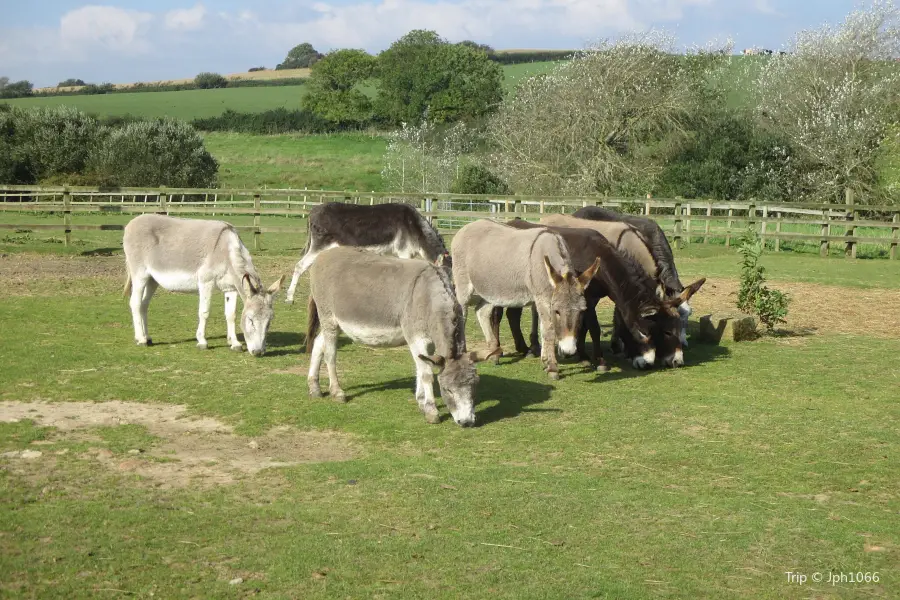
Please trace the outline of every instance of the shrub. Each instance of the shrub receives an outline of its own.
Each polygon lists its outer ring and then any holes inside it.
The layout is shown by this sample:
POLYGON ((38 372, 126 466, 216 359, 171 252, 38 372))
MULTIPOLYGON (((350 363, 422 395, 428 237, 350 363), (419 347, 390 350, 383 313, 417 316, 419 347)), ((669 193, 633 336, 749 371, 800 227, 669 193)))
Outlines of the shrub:
POLYGON ((33 84, 25 80, 15 82, 13 83, 8 83, 0 88, 0 98, 10 99, 15 98, 28 97, 33 95, 33 84))
POLYGON ((5 104, 0 104, 0 183, 17 184, 25 184, 34 183, 32 157, 24 151, 23 142, 26 138, 23 128, 22 110, 15 109, 5 104))
POLYGON ((82 79, 70 78, 60 82, 56 87, 70 87, 83 86, 87 85, 82 79))
POLYGON ((764 248, 762 240, 757 232, 749 228, 747 232, 741 239, 741 245, 738 251, 742 255, 741 280, 738 296, 737 307, 744 312, 756 315, 770 332, 777 323, 785 323, 788 312, 789 296, 781 291, 770 289, 765 284, 765 268, 758 264, 764 248))
POLYGON ((194 84, 197 89, 210 89, 227 87, 228 81, 225 77, 217 73, 204 72, 197 75, 194 80, 194 84))
POLYGON ((275 134, 293 132, 316 133, 324 133, 345 130, 350 128, 330 124, 307 109, 293 110, 279 108, 258 113, 241 113, 229 109, 219 116, 215 117, 196 119, 191 122, 192 126, 199 130, 206 131, 225 131, 261 134, 275 134))
POLYGON ((254 67, 249 69, 248 72, 254 72, 265 71, 267 67, 261 66, 258 67, 254 67))
POLYGON ((462 168, 456 181, 451 185, 451 193, 468 194, 482 194, 507 195, 511 193, 509 186, 501 179, 484 166, 477 164, 467 164, 462 168))
POLYGON ((84 172, 90 155, 100 142, 103 133, 99 124, 95 119, 69 106, 61 106, 24 111, 21 120, 25 129, 26 139, 22 141, 23 151, 30 155, 33 174, 35 181, 41 181, 48 177, 61 174, 71 174, 84 172))
POLYGON ((101 144, 90 156, 89 171, 95 176, 99 185, 136 186, 209 187, 215 185, 218 163, 205 148, 202 137, 193 127, 182 121, 167 118, 155 120, 131 123, 121 128, 110 130, 101 144))

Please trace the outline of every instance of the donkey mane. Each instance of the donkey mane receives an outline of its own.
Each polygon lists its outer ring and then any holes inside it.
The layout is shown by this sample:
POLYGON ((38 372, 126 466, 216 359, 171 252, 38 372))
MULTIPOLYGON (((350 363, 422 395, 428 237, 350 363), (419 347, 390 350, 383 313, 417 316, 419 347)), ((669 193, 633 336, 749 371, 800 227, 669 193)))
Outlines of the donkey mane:
POLYGON ((435 255, 444 254, 448 252, 445 244, 436 227, 425 217, 416 211, 421 226, 420 228, 425 238, 423 246, 436 250, 435 255))
POLYGON ((447 358, 458 358, 462 353, 466 352, 465 325, 462 316, 462 308, 456 300, 456 294, 454 286, 449 276, 446 271, 433 265, 429 265, 429 268, 436 273, 443 286, 448 299, 453 309, 453 314, 451 318, 451 325, 453 329, 451 356, 447 358))
POLYGON ((639 306, 639 310, 659 306, 659 299, 656 293, 656 282, 643 268, 638 261, 630 252, 617 249, 610 244, 602 246, 608 250, 602 258, 602 264, 599 272, 606 283, 608 288, 611 292, 621 294, 617 300, 627 304, 635 303, 639 306))

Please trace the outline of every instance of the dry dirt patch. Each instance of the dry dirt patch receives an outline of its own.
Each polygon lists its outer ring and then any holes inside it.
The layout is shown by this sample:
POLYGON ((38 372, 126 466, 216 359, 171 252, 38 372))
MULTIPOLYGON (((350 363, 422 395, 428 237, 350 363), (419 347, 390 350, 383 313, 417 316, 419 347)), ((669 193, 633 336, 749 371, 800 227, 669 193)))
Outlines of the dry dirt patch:
MULTIPOLYGON (((232 427, 209 417, 188 417, 184 405, 156 405, 114 401, 101 403, 79 402, 52 403, 7 401, 0 403, 0 422, 13 422, 28 419, 40 425, 55 427, 65 434, 93 427, 133 424, 144 425, 151 434, 163 440, 147 452, 121 457, 104 448, 92 448, 86 455, 118 471, 137 473, 162 488, 183 487, 190 484, 209 485, 226 484, 268 468, 310 463, 350 460, 361 453, 349 435, 332 432, 301 431, 285 426, 273 428, 264 435, 254 438, 235 435, 232 427)), ((22 453, 7 458, 37 463, 41 457, 22 453)), ((51 453, 45 450, 42 454, 49 457, 51 453)))
MULTIPOLYGON (((107 285, 114 280, 123 286, 125 277, 125 265, 123 256, 99 257, 72 257, 32 254, 12 254, 0 256, 0 281, 4 282, 0 289, 0 297, 41 295, 47 293, 59 293, 69 285, 77 283, 80 288, 86 279, 107 285)), ((85 293, 92 290, 84 289, 85 293)))

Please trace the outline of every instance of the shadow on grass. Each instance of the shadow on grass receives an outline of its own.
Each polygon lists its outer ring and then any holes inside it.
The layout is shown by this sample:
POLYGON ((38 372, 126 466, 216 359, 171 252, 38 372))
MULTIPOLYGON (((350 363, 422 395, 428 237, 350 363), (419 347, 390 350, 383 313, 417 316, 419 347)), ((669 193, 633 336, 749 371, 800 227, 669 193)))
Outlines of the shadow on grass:
MULTIPOLYGON (((478 425, 483 425, 514 417, 524 412, 560 412, 560 409, 528 408, 533 405, 546 402, 554 388, 550 385, 501 377, 480 373, 480 380, 477 391, 476 416, 478 425), (496 401, 493 405, 479 409, 486 401, 496 401)), ((415 377, 409 377, 378 383, 357 385, 346 389, 350 401, 369 393, 403 390, 413 396, 415 391, 415 377)), ((442 422, 453 418, 444 412, 441 416, 442 422)), ((439 385, 434 392, 438 393, 439 385)), ((440 407, 440 399, 436 398, 440 407)))
MULTIPOLYGON (((299 353, 306 354, 306 335, 296 332, 270 332, 267 337, 267 343, 268 349, 266 353, 267 356, 276 356, 293 355, 299 353), (291 348, 295 346, 300 346, 297 348, 291 348)), ((339 349, 352 344, 352 340, 342 335, 338 335, 337 348, 339 349)), ((243 335, 239 334, 239 339, 243 340, 243 335)))
POLYGON ((85 251, 80 253, 80 255, 85 257, 106 256, 113 256, 122 253, 122 247, 116 247, 114 248, 99 248, 85 251))

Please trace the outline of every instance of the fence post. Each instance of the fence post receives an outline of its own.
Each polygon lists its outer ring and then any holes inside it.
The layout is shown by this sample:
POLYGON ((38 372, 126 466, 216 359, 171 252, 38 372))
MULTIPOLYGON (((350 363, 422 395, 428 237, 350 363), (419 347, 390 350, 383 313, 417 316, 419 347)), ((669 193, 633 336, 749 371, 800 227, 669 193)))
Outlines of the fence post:
POLYGON ((712 203, 710 202, 707 207, 706 216, 706 220, 704 228, 704 236, 703 243, 708 244, 710 228, 711 224, 712 208, 712 203))
POLYGON ((64 244, 67 248, 71 242, 71 194, 67 185, 64 189, 63 200, 64 210, 63 208, 64 216, 64 225, 65 229, 64 236, 64 244))
POLYGON ((729 205, 728 212, 728 217, 726 229, 726 244, 725 242, 726 247, 730 247, 731 243, 731 230, 733 222, 732 220, 733 214, 733 208, 729 205))
POLYGON ((900 232, 900 213, 895 213, 892 220, 894 224, 892 227, 892 240, 890 247, 890 252, 889 256, 891 260, 896 260, 896 252, 898 244, 898 232, 900 232))
POLYGON ((829 218, 827 213, 827 209, 822 209, 822 216, 823 220, 821 228, 821 234, 823 238, 820 243, 820 256, 827 257, 829 252, 829 241, 826 239, 829 234, 829 218))
POLYGON ((160 187, 158 199, 159 203, 159 209, 161 213, 168 215, 167 200, 167 195, 165 191, 165 187, 160 187))
POLYGON ((545 201, 543 200, 541 200, 539 206, 539 210, 540 214, 544 214, 545 212, 545 201))
POLYGON ((691 221, 692 207, 690 203, 685 205, 687 213, 687 218, 685 223, 686 227, 686 244, 690 245, 692 240, 691 239, 691 221))
POLYGON ((649 201, 652 197, 652 194, 648 193, 647 196, 648 201, 646 202, 645 203, 645 209, 644 216, 650 217, 651 205, 649 201))
POLYGON ((681 249, 683 244, 681 236, 682 228, 682 221, 681 217, 682 211, 682 204, 676 200, 674 208, 674 231, 673 236, 676 249, 681 249))
POLYGON ((763 205, 762 210, 761 236, 763 242, 763 246, 765 249, 766 243, 767 224, 768 216, 768 205, 763 205))
POLYGON ((782 228, 781 218, 783 213, 782 214, 779 210, 776 214, 776 218, 778 219, 776 223, 776 234, 777 236, 775 240, 775 251, 780 253, 780 244, 781 240, 780 236, 782 228))
POLYGON ((259 193, 255 193, 253 197, 254 201, 254 218, 253 222, 254 226, 254 249, 255 251, 260 249, 260 240, 261 234, 260 229, 260 218, 261 198, 259 193))
MULTIPOLYGON (((854 190, 847 188, 845 191, 845 202, 850 208, 848 211, 846 216, 847 220, 852 222, 857 220, 857 212, 854 207, 855 201, 855 195, 854 190)), ((845 247, 845 256, 856 259, 857 254, 857 245, 855 241, 847 241, 845 247)), ((845 236, 855 236, 855 231, 856 229, 854 225, 849 225, 845 233, 845 236)))

